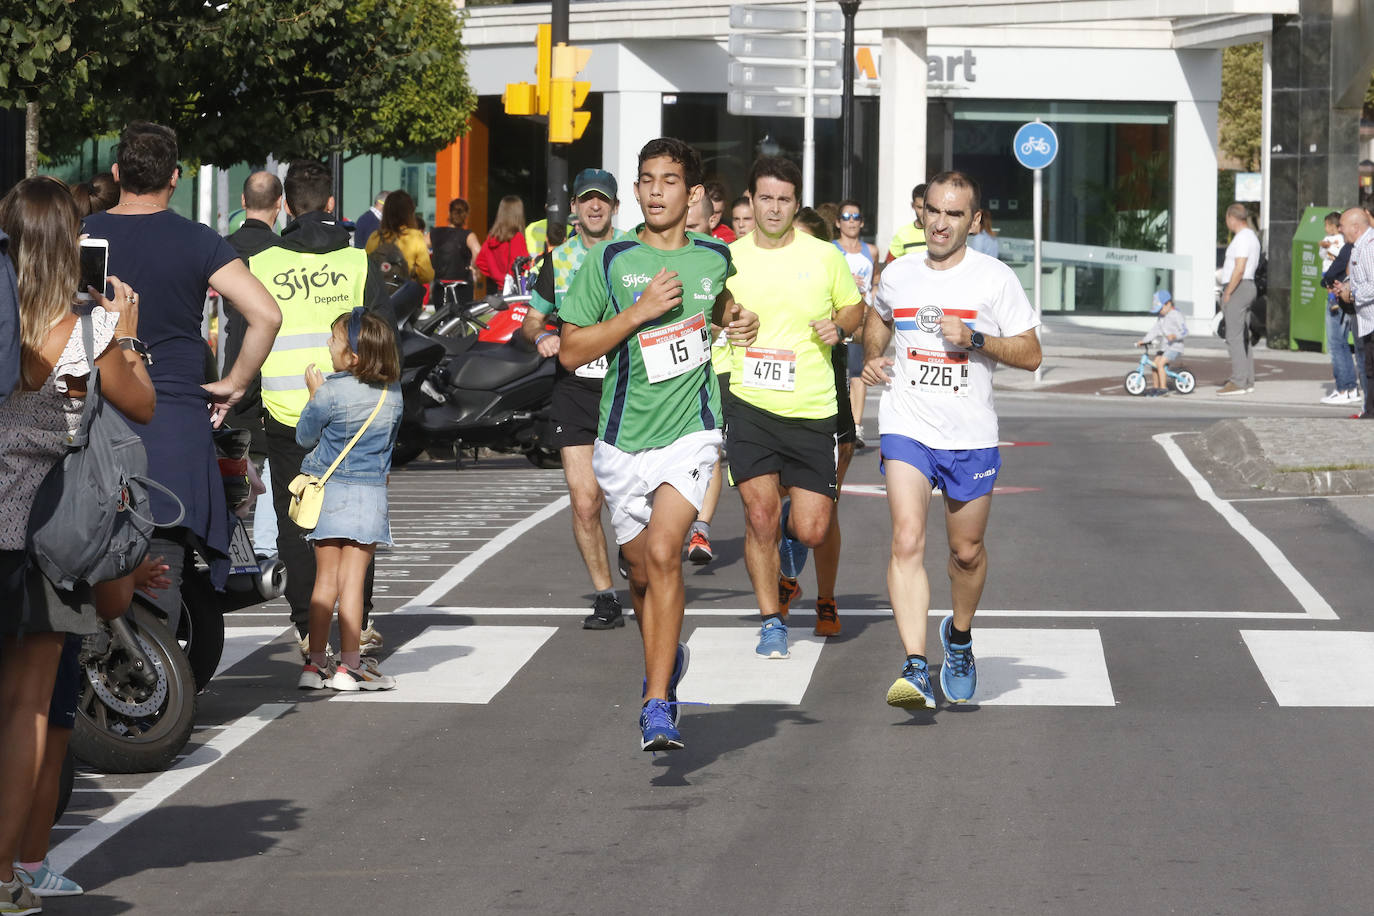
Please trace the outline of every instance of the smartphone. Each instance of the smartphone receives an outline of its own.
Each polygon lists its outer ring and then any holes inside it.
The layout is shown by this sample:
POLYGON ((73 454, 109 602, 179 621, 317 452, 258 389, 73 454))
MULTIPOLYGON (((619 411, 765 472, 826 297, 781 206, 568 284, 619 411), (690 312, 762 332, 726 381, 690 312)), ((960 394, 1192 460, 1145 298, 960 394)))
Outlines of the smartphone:
POLYGON ((77 295, 78 301, 91 302, 92 297, 88 289, 93 288, 104 294, 106 286, 108 259, 108 241, 103 239, 85 238, 80 241, 80 281, 77 295))

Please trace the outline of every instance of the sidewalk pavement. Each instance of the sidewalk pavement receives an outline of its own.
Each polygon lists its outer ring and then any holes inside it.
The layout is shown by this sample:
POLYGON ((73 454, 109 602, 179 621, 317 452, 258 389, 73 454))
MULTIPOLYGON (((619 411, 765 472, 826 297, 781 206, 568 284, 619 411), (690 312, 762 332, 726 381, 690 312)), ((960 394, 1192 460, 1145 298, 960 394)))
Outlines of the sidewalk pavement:
MULTIPOLYGON (((1230 365, 1224 342, 1212 335, 1190 335, 1180 364, 1195 374, 1198 388, 1188 396, 1175 393, 1151 403, 1186 405, 1204 402, 1241 409, 1246 403, 1265 407, 1266 416, 1226 420, 1207 428, 1201 442, 1213 460, 1229 469, 1249 486, 1266 491, 1307 495, 1374 494, 1374 422, 1349 419, 1362 410, 1362 404, 1330 406, 1319 403, 1332 387, 1329 357, 1319 352, 1270 350, 1262 344, 1256 347, 1256 386, 1252 394, 1218 398, 1215 391, 1226 381, 1230 365), (1275 408, 1290 408, 1286 416, 1274 416, 1275 408)), ((1140 350, 1133 345, 1149 322, 1142 319, 1140 332, 1088 328, 1059 317, 1047 317, 1042 332, 1043 361, 1039 383, 1032 373, 997 371, 994 383, 996 390, 1134 398, 1124 390, 1124 377, 1137 366, 1140 350)))

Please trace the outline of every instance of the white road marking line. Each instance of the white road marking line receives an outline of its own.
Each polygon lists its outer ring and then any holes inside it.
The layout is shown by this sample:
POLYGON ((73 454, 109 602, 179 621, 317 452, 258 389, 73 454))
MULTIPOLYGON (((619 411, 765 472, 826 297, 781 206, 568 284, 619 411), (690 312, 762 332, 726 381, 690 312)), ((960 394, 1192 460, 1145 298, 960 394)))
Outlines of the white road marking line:
MULTIPOLYGON (((1030 618, 1175 619, 1308 620, 1311 616, 1306 612, 1173 610, 1161 609, 1142 610, 978 609, 978 617, 1030 618)), ((537 617, 586 616, 590 606, 572 607, 496 607, 487 606, 408 606, 389 612, 409 615, 475 617, 537 617)), ((757 607, 724 608, 699 608, 687 607, 687 617, 758 617, 757 607)), ((841 605, 840 617, 875 618, 889 618, 892 613, 890 608, 847 609, 841 605)), ((929 617, 942 618, 952 613, 949 609, 931 608, 929 617)), ((810 620, 812 613, 800 610, 794 613, 799 620, 810 620)), ((375 611, 375 617, 388 616, 387 612, 375 611)), ((633 617, 633 609, 626 607, 625 614, 633 617)))
POLYGON ((520 522, 506 529, 460 562, 427 588, 409 604, 393 613, 402 613, 418 611, 442 597, 478 569, 489 559, 499 553, 528 531, 547 519, 559 513, 570 505, 570 497, 565 494, 524 519, 520 522))
POLYGON ((1162 433, 1152 437, 1163 449, 1181 475, 1189 482, 1198 498, 1210 506, 1255 549, 1265 563, 1305 610, 1307 616, 1314 619, 1339 619, 1334 609, 1291 563, 1275 544, 1228 502, 1219 498, 1209 484, 1194 467, 1174 440, 1177 433, 1162 433))
POLYGON ((1099 631, 1092 629, 1004 629, 983 627, 978 629, 973 643, 979 683, 972 702, 981 705, 1092 706, 1116 706, 1099 631))
POLYGON ((97 819, 54 847, 50 854, 51 864, 60 873, 66 872, 88 854, 141 817, 153 810, 270 723, 295 706, 290 703, 267 703, 230 724, 223 732, 155 778, 97 819))
POLYGON ((1278 705, 1286 707, 1374 707, 1374 632, 1242 630, 1241 635, 1278 705))
POLYGON ((824 639, 793 633, 789 640, 790 657, 786 659, 763 659, 756 656, 757 628, 701 627, 693 632, 687 644, 691 654, 688 670, 678 689, 679 699, 685 702, 704 702, 712 704, 774 704, 797 705, 801 703, 820 655, 824 639))
POLYGON ((487 704, 503 689, 558 629, 546 626, 448 626, 430 626, 403 644, 386 659, 383 672, 398 680, 396 689, 388 691, 361 691, 354 693, 335 693, 331 700, 383 702, 487 704))

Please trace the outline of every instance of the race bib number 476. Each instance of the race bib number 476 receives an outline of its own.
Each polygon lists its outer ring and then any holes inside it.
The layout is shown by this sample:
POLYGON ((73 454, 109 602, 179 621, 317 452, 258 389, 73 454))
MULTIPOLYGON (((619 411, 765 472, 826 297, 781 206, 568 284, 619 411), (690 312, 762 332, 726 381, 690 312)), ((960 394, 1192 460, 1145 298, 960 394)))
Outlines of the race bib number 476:
POLYGON ((917 348, 909 348, 905 351, 907 375, 910 385, 921 393, 947 397, 967 397, 969 390, 969 356, 967 352, 936 351, 917 348))
POLYGON ((710 357, 709 329, 704 314, 698 313, 673 324, 640 332, 638 336, 641 355, 649 382, 658 383, 681 375, 709 361, 710 357))

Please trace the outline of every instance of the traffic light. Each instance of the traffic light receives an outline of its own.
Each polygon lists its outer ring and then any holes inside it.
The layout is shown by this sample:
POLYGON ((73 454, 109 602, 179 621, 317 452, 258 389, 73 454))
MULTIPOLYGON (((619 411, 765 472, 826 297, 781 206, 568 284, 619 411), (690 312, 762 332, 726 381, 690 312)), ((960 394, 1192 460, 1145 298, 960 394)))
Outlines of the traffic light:
POLYGON ((538 28, 536 42, 536 80, 534 84, 523 82, 507 84, 503 99, 504 110, 507 114, 520 116, 547 115, 550 109, 551 27, 547 24, 540 24, 538 28))
POLYGON ((589 81, 579 81, 574 78, 586 65, 591 55, 591 49, 567 46, 561 43, 552 49, 552 76, 549 93, 549 142, 554 143, 570 143, 581 137, 590 120, 590 113, 578 109, 585 103, 590 87, 589 81))

